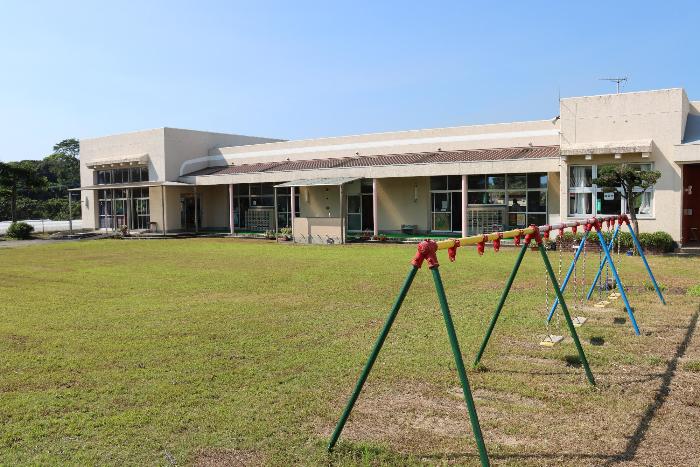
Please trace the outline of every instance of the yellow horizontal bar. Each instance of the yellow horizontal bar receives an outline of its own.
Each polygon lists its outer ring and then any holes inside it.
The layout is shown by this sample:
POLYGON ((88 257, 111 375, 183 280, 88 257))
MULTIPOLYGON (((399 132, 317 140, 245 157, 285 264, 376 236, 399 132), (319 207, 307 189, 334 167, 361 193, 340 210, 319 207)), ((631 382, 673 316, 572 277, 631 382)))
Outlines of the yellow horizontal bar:
MULTIPOLYGON (((460 246, 475 245, 483 241, 485 235, 488 242, 499 238, 499 233, 491 233, 489 234, 471 236, 458 239, 460 243, 460 246)), ((534 233, 536 228, 530 227, 521 229, 517 229, 501 232, 502 238, 506 239, 513 238, 521 234, 524 235, 534 233)), ((436 242, 439 250, 442 250, 452 248, 455 244, 455 239, 449 239, 436 242)))

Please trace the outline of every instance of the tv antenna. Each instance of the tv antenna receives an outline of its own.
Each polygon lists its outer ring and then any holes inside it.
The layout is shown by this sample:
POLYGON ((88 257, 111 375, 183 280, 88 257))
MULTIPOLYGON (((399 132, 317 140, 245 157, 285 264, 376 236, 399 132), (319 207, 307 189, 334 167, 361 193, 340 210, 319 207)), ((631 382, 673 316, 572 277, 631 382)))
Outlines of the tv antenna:
POLYGON ((616 77, 614 78, 600 78, 600 80, 610 81, 611 82, 615 82, 616 84, 616 93, 619 94, 620 92, 621 83, 629 81, 627 77, 616 77))

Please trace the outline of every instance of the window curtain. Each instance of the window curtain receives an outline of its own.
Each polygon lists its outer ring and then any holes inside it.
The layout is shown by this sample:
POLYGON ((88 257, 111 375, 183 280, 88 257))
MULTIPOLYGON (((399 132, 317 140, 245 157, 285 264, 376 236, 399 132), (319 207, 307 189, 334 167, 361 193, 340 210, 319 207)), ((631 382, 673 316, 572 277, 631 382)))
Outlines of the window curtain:
MULTIPOLYGON (((590 196, 586 193, 574 193, 574 208, 572 214, 577 215, 584 215, 590 213, 590 196)), ((573 166, 573 172, 571 186, 577 188, 586 188, 586 166, 573 166)))
POLYGON ((638 210, 638 214, 642 214, 647 215, 651 214, 652 192, 647 191, 642 194, 640 201, 640 205, 638 210))

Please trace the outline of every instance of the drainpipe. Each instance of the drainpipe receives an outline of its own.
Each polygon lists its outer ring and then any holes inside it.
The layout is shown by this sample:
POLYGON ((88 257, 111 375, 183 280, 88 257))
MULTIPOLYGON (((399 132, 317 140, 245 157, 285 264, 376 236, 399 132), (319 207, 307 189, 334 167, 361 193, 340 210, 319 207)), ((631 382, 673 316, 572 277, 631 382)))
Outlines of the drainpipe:
POLYGON ((161 197, 162 219, 162 235, 165 236, 166 234, 166 213, 165 204, 164 187, 165 186, 161 185, 161 197))

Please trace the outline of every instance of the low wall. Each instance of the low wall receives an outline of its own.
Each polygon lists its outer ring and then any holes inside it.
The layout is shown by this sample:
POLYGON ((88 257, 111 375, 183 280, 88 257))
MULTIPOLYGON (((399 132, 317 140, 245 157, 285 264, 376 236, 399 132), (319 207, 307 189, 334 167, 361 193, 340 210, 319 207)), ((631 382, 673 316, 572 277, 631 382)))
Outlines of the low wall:
POLYGON ((342 243, 342 231, 341 218, 333 217, 295 217, 293 220, 293 232, 294 242, 298 243, 319 244, 325 244, 342 243))

